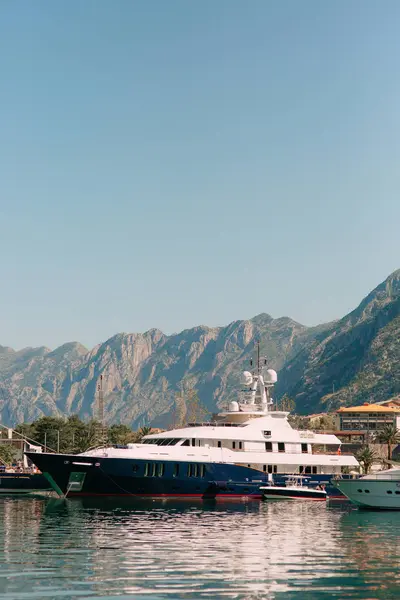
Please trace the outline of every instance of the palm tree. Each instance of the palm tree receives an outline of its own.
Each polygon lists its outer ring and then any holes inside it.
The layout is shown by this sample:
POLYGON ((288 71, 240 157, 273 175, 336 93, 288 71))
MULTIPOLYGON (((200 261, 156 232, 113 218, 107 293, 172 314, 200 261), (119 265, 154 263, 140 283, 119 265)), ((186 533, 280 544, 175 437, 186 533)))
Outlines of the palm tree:
POLYGON ((363 467, 364 474, 368 474, 373 464, 377 458, 375 451, 368 446, 364 446, 357 455, 357 459, 363 467))
POLYGON ((381 431, 377 433, 376 439, 381 443, 387 444, 387 455, 388 461, 392 461, 392 454, 393 446, 400 443, 400 432, 395 425, 388 424, 384 426, 384 427, 381 431))
POLYGON ((142 438, 150 434, 152 430, 152 428, 148 426, 142 426, 138 432, 137 433, 137 442, 141 442, 142 438))

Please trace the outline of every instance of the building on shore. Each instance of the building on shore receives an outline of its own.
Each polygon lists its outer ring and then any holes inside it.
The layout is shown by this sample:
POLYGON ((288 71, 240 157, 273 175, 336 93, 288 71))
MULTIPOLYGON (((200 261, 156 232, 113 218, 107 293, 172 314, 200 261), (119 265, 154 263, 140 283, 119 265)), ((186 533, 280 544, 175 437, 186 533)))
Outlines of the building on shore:
POLYGON ((374 434, 382 430, 388 425, 393 425, 400 430, 400 400, 394 399, 377 404, 364 403, 362 406, 342 407, 336 411, 336 428, 341 432, 345 432, 358 434, 361 432, 374 434))

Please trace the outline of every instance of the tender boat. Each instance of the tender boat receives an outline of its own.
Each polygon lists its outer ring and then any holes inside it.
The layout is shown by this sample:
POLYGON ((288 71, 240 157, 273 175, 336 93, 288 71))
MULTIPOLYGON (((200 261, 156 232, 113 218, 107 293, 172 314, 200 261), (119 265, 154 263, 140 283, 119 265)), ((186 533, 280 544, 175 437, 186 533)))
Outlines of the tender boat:
POLYGON ((331 481, 349 500, 360 507, 378 509, 400 509, 400 466, 394 468, 385 470, 372 474, 366 475, 356 480, 350 480, 338 479, 331 481))
MULTIPOLYGON (((333 476, 358 466, 355 456, 340 453, 341 442, 336 436, 292 429, 288 419, 288 412, 275 409, 270 393, 277 380, 276 371, 267 368, 266 359, 260 359, 259 351, 257 361, 252 371, 244 371, 242 378, 243 389, 231 403, 210 422, 189 424, 185 427, 145 436, 141 444, 129 444, 124 447, 102 447, 77 455, 40 453, 27 455, 45 475, 58 494, 70 496, 95 495, 118 495, 148 497, 261 498, 260 485, 268 483, 268 475, 273 476, 277 486, 284 483, 283 476, 291 474, 307 475, 313 485, 325 483, 328 487, 333 476)), ((337 495, 341 495, 335 487, 330 487, 337 495)))
POLYGON ((260 486, 260 490, 262 494, 263 499, 270 500, 278 500, 282 499, 293 500, 327 500, 327 493, 324 486, 309 487, 305 484, 308 480, 308 478, 300 476, 288 476, 286 479, 286 484, 283 486, 268 485, 270 486, 260 486))

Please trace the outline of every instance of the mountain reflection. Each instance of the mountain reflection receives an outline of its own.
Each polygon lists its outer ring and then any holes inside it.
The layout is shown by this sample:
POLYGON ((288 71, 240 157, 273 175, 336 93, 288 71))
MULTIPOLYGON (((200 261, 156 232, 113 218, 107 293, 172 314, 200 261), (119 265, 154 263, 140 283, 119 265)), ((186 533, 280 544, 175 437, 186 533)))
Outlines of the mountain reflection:
POLYGON ((115 597, 121 595, 139 598, 153 594, 153 598, 290 598, 294 597, 319 598, 324 591, 331 598, 399 598, 399 555, 397 540, 400 530, 400 513, 365 513, 343 505, 333 508, 320 503, 304 502, 243 503, 149 502, 80 500, 0 499, 3 526, 0 532, 1 561, 3 565, 0 592, 16 599, 29 595, 34 598, 53 597, 115 597))

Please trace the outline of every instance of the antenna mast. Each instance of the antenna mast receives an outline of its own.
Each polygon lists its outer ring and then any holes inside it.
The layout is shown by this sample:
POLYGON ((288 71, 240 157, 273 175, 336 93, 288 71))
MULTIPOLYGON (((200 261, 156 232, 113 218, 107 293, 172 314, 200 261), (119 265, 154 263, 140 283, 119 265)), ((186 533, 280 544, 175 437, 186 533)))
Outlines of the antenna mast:
POLYGON ((100 426, 100 444, 105 445, 105 436, 104 413, 104 405, 103 382, 103 375, 100 375, 100 380, 98 384, 98 415, 100 426))

